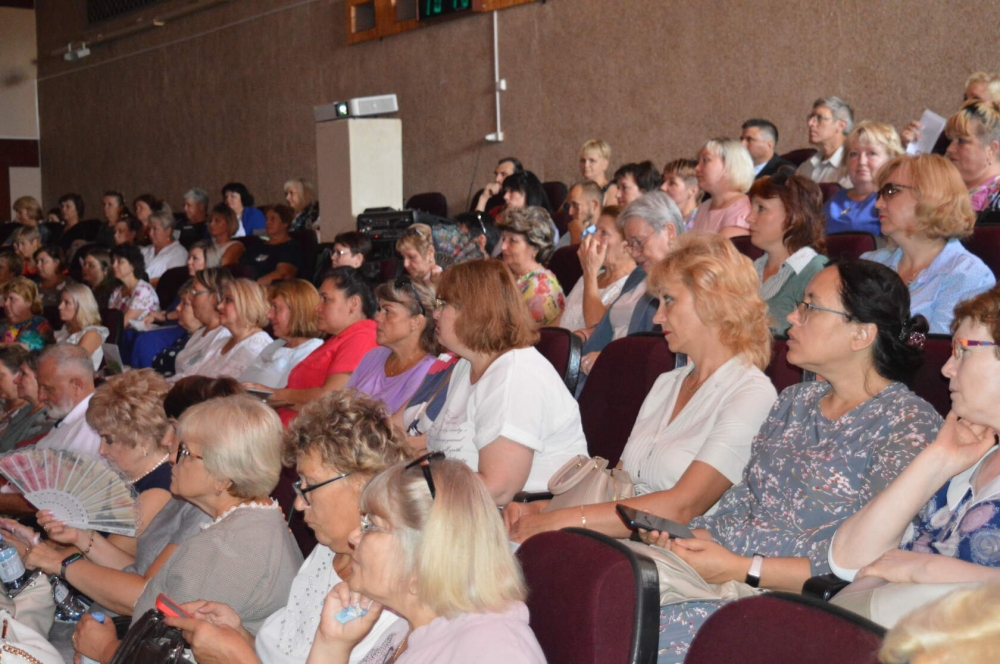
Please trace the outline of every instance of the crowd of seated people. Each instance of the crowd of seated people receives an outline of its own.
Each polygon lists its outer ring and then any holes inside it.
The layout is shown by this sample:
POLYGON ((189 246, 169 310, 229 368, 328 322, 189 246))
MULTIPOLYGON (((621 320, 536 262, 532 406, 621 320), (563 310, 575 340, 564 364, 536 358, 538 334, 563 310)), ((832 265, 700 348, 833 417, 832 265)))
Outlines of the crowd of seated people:
MULTIPOLYGON (((451 222, 412 224, 395 241, 395 274, 372 262, 372 237, 351 230, 335 236, 317 267, 299 241, 318 230, 317 192, 305 179, 284 182, 282 203, 258 206, 244 183, 230 182, 214 208, 204 188, 185 191, 182 216, 152 193, 129 201, 117 190, 104 191, 100 220, 86 218, 79 194, 61 196, 58 222, 46 221, 37 200, 15 200, 16 223, 0 256, 3 337, 0 341, 0 453, 61 449, 106 463, 134 488, 139 527, 134 537, 69 526, 7 488, 0 497, 0 530, 29 566, 66 580, 98 610, 126 619, 52 624, 52 606, 35 622, 68 662, 78 655, 110 663, 161 592, 184 605, 191 617, 168 618, 205 662, 545 662, 529 623, 524 578, 510 547, 544 532, 576 526, 622 540, 633 534, 616 509, 622 504, 690 526, 692 539, 639 528, 638 539, 712 587, 801 592, 807 579, 830 572, 857 584, 836 602, 865 615, 864 583, 936 586, 982 584, 1000 579, 994 363, 1000 361, 1000 288, 970 237, 1000 209, 1000 111, 988 94, 992 79, 976 78, 945 127, 943 154, 902 154, 923 128, 858 120, 847 101, 831 96, 814 101, 804 126, 814 153, 778 155, 778 127, 762 117, 743 122, 740 137, 705 140, 695 157, 673 155, 661 171, 641 156, 611 172, 611 147, 604 140, 587 140, 563 207, 554 211, 539 177, 514 158, 503 158, 470 210, 451 222), (659 337, 675 362, 644 393, 615 469, 634 492, 571 504, 534 496, 595 447, 577 399, 614 367, 610 345, 637 333, 659 337), (913 381, 929 342, 949 333, 953 352, 942 370, 950 386, 951 413, 944 419, 913 381), (539 342, 550 326, 581 347, 576 393, 539 342), (834 260, 826 255, 835 233, 875 235, 876 250, 834 260), (580 279, 561 284, 554 251, 574 250, 580 279), (780 391, 767 371, 786 360, 804 379, 780 391), (287 526, 291 509, 319 543, 306 549, 287 526), (370 611, 345 625, 335 614, 359 606, 370 611), (113 370, 105 353, 117 345, 126 366, 113 370), (776 338, 788 352, 776 360, 776 338)), ((659 610, 659 663, 681 662, 699 628, 730 596, 667 601, 659 610)), ((907 633, 920 628, 919 615, 899 623, 907 633)))

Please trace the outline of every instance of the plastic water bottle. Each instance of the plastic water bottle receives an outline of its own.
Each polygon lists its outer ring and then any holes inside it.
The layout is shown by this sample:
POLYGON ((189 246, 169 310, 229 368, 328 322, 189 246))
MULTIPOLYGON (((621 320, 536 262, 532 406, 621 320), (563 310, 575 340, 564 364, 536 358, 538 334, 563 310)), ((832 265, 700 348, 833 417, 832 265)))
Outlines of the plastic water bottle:
POLYGON ((13 597, 26 586, 33 576, 32 572, 27 571, 16 549, 4 541, 0 534, 0 578, 8 595, 13 597))
POLYGON ((56 604, 55 615, 55 621, 72 623, 78 621, 82 615, 86 613, 90 605, 86 598, 57 576, 51 576, 50 580, 53 598, 56 604))
MULTIPOLYGON (((94 619, 103 624, 106 618, 104 613, 95 611, 91 615, 94 619)), ((80 660, 81 664, 101 664, 98 662, 88 657, 81 655, 80 660)))

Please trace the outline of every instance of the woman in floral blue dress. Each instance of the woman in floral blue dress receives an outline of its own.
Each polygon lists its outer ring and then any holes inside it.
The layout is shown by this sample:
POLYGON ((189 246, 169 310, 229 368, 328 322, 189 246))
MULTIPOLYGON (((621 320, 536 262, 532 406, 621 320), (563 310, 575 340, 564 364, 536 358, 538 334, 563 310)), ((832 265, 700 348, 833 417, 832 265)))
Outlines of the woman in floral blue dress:
POLYGON ((995 436, 1000 427, 1000 345, 1000 292, 990 290, 956 306, 953 327, 953 354, 942 370, 951 383, 952 410, 937 437, 883 493, 840 526, 830 551, 830 563, 835 572, 847 580, 871 576, 899 583, 962 583, 1000 580, 1000 456, 997 452, 995 436))
MULTIPOLYGON (((942 420, 932 407, 902 385, 919 364, 924 318, 910 318, 908 289, 894 271, 869 261, 850 261, 820 271, 808 285, 803 302, 789 316, 789 362, 825 377, 825 381, 801 383, 782 392, 756 437, 742 483, 725 492, 716 513, 690 521, 696 539, 670 540, 663 533, 643 533, 645 539, 675 552, 709 582, 745 581, 763 588, 798 592, 809 577, 828 572, 828 545, 838 526, 885 488, 936 434, 942 420)), ((681 662, 696 631, 722 603, 697 601, 661 608, 659 664, 681 662)))

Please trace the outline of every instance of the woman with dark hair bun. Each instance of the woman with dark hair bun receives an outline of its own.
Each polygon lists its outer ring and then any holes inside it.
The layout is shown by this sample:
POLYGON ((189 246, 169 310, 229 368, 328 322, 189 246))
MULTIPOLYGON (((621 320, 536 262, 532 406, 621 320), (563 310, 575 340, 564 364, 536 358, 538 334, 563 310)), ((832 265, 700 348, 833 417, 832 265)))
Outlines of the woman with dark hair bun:
MULTIPOLYGON (((855 260, 824 268, 808 284, 802 302, 790 314, 788 362, 823 376, 826 380, 798 383, 783 391, 755 437, 742 482, 724 493, 712 514, 690 520, 694 539, 670 540, 666 533, 639 531, 645 540, 673 552, 709 583, 744 582, 752 587, 798 592, 809 577, 830 572, 829 546, 838 527, 888 486, 936 435, 942 421, 932 406, 911 392, 903 383, 918 367, 926 320, 910 316, 909 290, 893 270, 871 262, 855 260)), ((725 600, 691 601, 661 608, 659 664, 681 662, 696 631, 725 600)))

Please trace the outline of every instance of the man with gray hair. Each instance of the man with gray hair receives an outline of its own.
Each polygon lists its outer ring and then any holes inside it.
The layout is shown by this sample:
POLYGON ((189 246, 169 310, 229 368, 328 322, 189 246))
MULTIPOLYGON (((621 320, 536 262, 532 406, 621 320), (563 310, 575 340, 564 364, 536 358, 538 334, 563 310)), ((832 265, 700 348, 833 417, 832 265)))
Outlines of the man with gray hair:
POLYGON ((208 238, 207 225, 209 205, 209 198, 207 192, 200 188, 192 188, 184 194, 184 203, 183 210, 187 218, 186 222, 180 226, 178 240, 187 250, 197 241, 208 238))
POLYGON ((852 108, 838 96, 816 99, 807 120, 810 144, 817 148, 817 153, 799 166, 796 173, 819 183, 839 183, 846 188, 853 186, 846 176, 841 174, 845 138, 854 127, 852 108))
POLYGON ((752 118, 742 123, 740 140, 749 153, 754 165, 755 179, 775 174, 783 166, 794 167, 791 163, 776 155, 775 151, 778 140, 778 131, 776 126, 768 120, 759 118, 752 118))
POLYGON ((100 436, 87 422, 86 413, 95 388, 93 364, 89 352, 76 345, 58 344, 47 348, 41 355, 38 362, 37 380, 40 400, 47 408, 47 418, 57 421, 49 433, 38 441, 35 447, 39 449, 69 450, 85 456, 99 458, 100 436))
POLYGON ((145 267, 151 285, 156 286, 161 276, 170 268, 186 266, 188 251, 173 237, 175 221, 172 213, 167 209, 153 212, 149 218, 148 230, 151 244, 142 248, 142 252, 145 263, 145 267))

